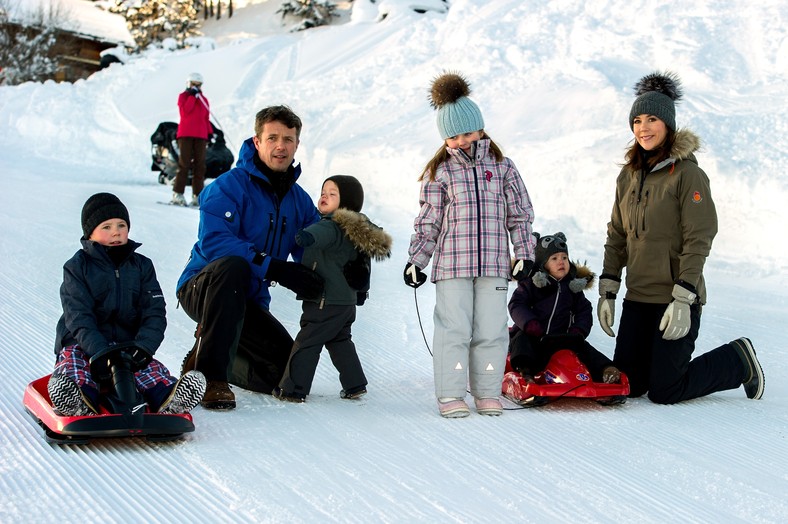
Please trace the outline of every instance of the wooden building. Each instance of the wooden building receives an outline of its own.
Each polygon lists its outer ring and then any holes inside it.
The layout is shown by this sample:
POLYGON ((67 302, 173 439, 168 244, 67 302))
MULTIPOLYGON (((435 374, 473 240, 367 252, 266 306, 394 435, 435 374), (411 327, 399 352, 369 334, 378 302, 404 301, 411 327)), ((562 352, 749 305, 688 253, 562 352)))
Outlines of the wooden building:
POLYGON ((40 22, 43 12, 45 19, 55 27, 56 43, 53 48, 57 56, 58 67, 53 80, 72 82, 81 78, 86 78, 101 68, 101 51, 119 46, 133 48, 135 43, 122 16, 101 9, 91 0, 22 0, 9 11, 8 23, 29 31, 40 27, 40 22))

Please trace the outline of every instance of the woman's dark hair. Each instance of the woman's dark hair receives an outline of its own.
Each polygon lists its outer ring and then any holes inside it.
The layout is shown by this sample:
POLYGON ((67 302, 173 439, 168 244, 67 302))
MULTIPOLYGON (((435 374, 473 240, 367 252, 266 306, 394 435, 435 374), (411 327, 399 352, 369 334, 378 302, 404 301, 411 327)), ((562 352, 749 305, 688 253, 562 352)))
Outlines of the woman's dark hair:
POLYGON ((646 152, 635 139, 632 145, 628 150, 625 156, 626 163, 624 165, 634 172, 653 168, 655 165, 669 157, 672 149, 675 138, 675 131, 666 126, 666 137, 662 144, 656 149, 650 152, 646 152))

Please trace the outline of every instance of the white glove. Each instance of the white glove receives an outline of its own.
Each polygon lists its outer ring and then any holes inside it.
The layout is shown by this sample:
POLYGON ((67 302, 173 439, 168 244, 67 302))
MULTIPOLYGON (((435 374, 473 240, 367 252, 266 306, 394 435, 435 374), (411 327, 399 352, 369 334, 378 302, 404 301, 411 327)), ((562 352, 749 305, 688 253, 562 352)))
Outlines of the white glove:
POLYGON ((697 295, 684 287, 677 284, 673 287, 672 296, 674 299, 668 306, 660 322, 659 329, 664 332, 662 338, 666 340, 676 340, 686 336, 690 329, 691 323, 690 305, 695 301, 697 295))
POLYGON ((606 334, 611 337, 615 337, 615 332, 611 329, 614 324, 615 310, 615 299, 620 287, 620 282, 609 278, 600 278, 599 287, 600 298, 598 302, 597 311, 597 315, 601 327, 606 334))

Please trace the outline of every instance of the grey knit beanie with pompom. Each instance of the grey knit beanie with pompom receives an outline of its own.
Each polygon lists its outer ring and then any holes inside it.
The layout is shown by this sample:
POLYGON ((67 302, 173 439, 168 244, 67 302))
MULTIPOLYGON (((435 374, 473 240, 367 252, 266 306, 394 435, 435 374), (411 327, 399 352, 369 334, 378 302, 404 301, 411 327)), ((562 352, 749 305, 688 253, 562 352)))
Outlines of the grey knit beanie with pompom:
POLYGON ((681 99, 683 94, 679 77, 673 72, 655 72, 641 78, 634 86, 634 90, 637 97, 630 111, 629 119, 630 129, 634 128, 634 118, 642 114, 648 114, 656 116, 665 123, 667 127, 674 131, 676 130, 675 113, 675 102, 681 99))

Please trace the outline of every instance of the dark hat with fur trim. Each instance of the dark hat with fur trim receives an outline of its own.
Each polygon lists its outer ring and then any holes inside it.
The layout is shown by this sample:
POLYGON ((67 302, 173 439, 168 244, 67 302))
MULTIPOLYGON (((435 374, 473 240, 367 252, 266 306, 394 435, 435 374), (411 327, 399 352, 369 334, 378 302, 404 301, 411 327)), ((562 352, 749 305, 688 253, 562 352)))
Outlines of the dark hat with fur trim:
POLYGON ((550 235, 541 237, 538 233, 532 233, 536 238, 535 263, 535 268, 539 271, 543 270, 546 263, 553 254, 561 252, 568 253, 568 249, 564 233, 560 232, 550 235))
POLYGON ((683 94, 679 77, 673 72, 655 72, 641 78, 634 87, 635 93, 637 97, 631 109, 629 117, 630 128, 633 129, 633 121, 636 116, 643 114, 648 114, 656 116, 665 123, 667 127, 674 131, 676 130, 675 115, 675 102, 681 99, 683 94))
POLYGON ((344 208, 356 212, 360 212, 362 208, 364 200, 364 193, 363 188, 360 183, 355 177, 347 175, 335 175, 326 179, 324 183, 329 180, 334 182, 338 187, 340 200, 339 208, 344 208))
POLYGON ((430 104, 437 109, 437 125, 442 138, 444 139, 467 133, 482 130, 484 126, 484 121, 479 107, 469 98, 470 92, 470 87, 466 79, 457 72, 444 72, 433 80, 430 93, 430 104))
POLYGON ((105 221, 115 218, 124 219, 130 230, 130 221, 128 211, 126 207, 114 194, 108 193, 97 193, 88 198, 83 207, 81 215, 81 220, 84 237, 89 238, 95 228, 105 221))

